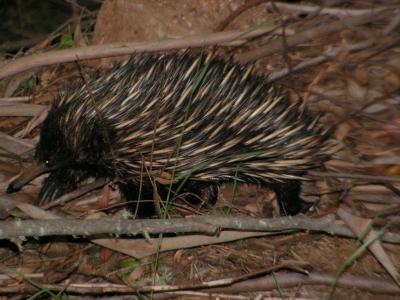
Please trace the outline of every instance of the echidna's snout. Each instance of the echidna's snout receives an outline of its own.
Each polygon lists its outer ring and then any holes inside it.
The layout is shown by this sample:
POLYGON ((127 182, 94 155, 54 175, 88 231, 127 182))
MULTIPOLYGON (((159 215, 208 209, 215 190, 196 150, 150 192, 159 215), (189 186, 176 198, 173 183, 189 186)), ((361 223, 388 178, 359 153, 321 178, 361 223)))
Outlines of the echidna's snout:
POLYGON ((23 171, 16 179, 11 182, 7 188, 6 192, 9 193, 13 193, 18 191, 25 185, 35 178, 42 174, 50 171, 52 169, 48 168, 45 164, 33 164, 33 165, 23 171))
POLYGON ((7 188, 6 193, 8 193, 8 194, 16 192, 20 190, 20 186, 17 182, 17 180, 12 181, 10 184, 9 184, 7 188))

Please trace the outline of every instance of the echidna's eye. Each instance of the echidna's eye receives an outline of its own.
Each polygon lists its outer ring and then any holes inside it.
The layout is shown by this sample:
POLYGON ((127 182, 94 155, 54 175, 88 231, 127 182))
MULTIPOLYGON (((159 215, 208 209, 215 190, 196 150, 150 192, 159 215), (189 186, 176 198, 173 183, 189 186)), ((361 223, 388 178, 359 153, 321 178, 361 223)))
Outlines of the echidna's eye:
POLYGON ((52 163, 48 160, 47 159, 44 163, 46 167, 50 168, 51 166, 52 168, 52 163))

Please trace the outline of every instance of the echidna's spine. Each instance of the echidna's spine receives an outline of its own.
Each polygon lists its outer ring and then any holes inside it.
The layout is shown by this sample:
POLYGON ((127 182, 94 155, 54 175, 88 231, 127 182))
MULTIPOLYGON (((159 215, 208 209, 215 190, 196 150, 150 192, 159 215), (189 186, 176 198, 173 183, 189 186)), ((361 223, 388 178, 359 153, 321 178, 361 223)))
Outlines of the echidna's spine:
MULTIPOLYGON (((196 179, 209 180, 220 177, 227 178, 232 177, 232 171, 240 161, 241 176, 254 180, 263 181, 297 179, 306 171, 314 166, 315 157, 325 155, 314 150, 321 144, 320 131, 313 128, 308 128, 312 121, 296 104, 290 104, 285 94, 272 86, 262 77, 253 75, 235 64, 216 60, 209 68, 201 86, 191 101, 192 108, 189 115, 188 126, 183 130, 184 142, 181 147, 182 155, 177 166, 178 174, 184 172, 189 168, 205 161, 205 154, 213 160, 194 175, 196 179)), ((106 117, 110 135, 116 134, 112 142, 118 146, 116 150, 116 163, 123 169, 140 171, 142 162, 149 166, 150 151, 154 141, 152 169, 170 172, 175 159, 172 155, 177 139, 182 133, 184 111, 188 104, 195 78, 202 62, 200 58, 193 58, 187 54, 182 56, 149 56, 142 60, 137 58, 106 77, 92 82, 92 89, 99 108, 106 117), (155 124, 155 115, 158 104, 161 111, 157 124, 155 124), (151 139, 155 125, 157 133, 153 142, 151 139), (162 78, 161 74, 168 74, 169 78, 162 78), (164 165, 170 161, 169 167, 164 165)), ((90 103, 89 96, 83 87, 72 96, 81 100, 75 101, 70 97, 60 103, 61 107, 68 103, 69 108, 61 123, 72 129, 68 143, 77 153, 86 136, 88 131, 95 131, 96 112, 90 103)))

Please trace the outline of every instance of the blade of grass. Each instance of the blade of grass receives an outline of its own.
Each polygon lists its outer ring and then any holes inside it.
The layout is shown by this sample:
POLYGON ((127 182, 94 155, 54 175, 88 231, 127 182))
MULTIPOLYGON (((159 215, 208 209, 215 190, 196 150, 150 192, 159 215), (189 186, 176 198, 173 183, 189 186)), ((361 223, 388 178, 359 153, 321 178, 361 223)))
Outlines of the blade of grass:
POLYGON ((358 238, 358 243, 362 244, 354 250, 350 255, 346 257, 337 270, 329 292, 326 299, 328 300, 332 299, 337 283, 340 277, 345 270, 358 258, 365 252, 367 251, 369 246, 374 242, 380 238, 384 233, 384 229, 377 231, 375 235, 372 238, 365 242, 362 241, 368 234, 377 220, 379 216, 377 216, 369 222, 367 226, 363 229, 358 238))

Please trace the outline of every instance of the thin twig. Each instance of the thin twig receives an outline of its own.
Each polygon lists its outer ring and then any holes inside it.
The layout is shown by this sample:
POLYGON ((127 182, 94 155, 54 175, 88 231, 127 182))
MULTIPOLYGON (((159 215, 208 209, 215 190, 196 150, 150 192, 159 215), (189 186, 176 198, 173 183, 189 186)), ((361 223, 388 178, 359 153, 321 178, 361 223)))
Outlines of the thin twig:
POLYGON ((31 100, 33 98, 30 96, 22 96, 20 97, 1 97, 0 99, 0 103, 3 102, 27 102, 31 100))
POLYGON ((343 173, 339 172, 336 173, 330 172, 310 171, 309 174, 314 176, 323 177, 344 178, 353 179, 357 179, 366 181, 377 182, 393 182, 400 181, 400 176, 376 176, 372 175, 356 174, 343 173))
POLYGON ((400 10, 398 10, 396 15, 395 16, 388 25, 384 28, 383 33, 384 35, 388 35, 400 25, 400 10))
POLYGON ((215 31, 218 32, 223 30, 236 18, 245 11, 262 3, 267 1, 269 0, 249 0, 239 7, 234 11, 227 17, 216 26, 215 31))
MULTIPOLYGON (((357 26, 383 18, 387 14, 381 12, 380 14, 374 13, 368 14, 361 17, 335 21, 322 27, 309 29, 287 38, 287 44, 291 47, 296 45, 314 40, 321 36, 326 36, 335 32, 348 28, 349 25, 353 26, 357 26)), ((263 48, 259 48, 237 55, 236 59, 241 63, 247 63, 266 56, 273 54, 282 50, 282 42, 278 39, 271 42, 263 48)))
MULTIPOLYGON (((280 79, 294 72, 297 72, 304 69, 314 66, 319 65, 327 61, 335 58, 341 51, 343 47, 333 48, 328 50, 324 55, 318 56, 302 62, 291 68, 291 69, 287 68, 273 72, 268 76, 269 81, 272 82, 280 79)), ((367 49, 371 47, 375 44, 374 40, 369 40, 350 45, 347 46, 347 50, 350 52, 355 52, 367 49)))

